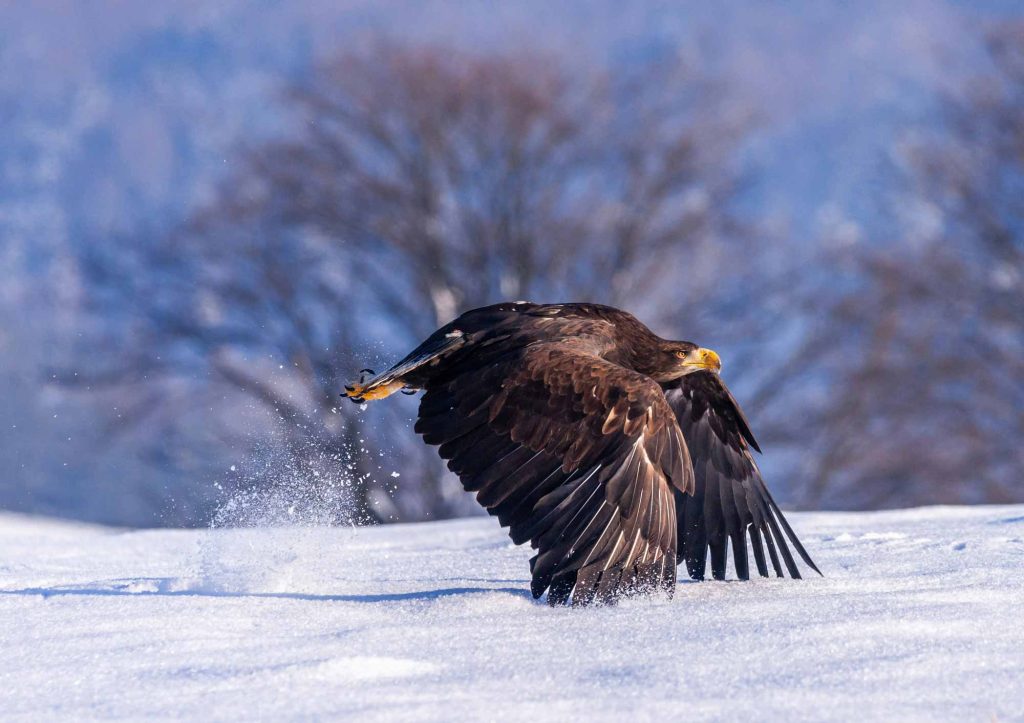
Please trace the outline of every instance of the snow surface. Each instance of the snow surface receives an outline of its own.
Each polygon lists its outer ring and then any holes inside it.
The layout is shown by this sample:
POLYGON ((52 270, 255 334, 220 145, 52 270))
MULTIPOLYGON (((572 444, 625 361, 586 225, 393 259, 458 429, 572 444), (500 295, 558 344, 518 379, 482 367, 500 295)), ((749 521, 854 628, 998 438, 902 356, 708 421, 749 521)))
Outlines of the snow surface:
POLYGON ((127 531, 0 514, 0 717, 30 720, 158 717, 215 720, 350 717, 366 720, 739 720, 1024 720, 1024 582, 1024 506, 920 509, 893 512, 792 514, 791 521, 827 577, 798 581, 680 583, 674 599, 633 600, 611 608, 551 609, 528 596, 527 549, 513 547, 493 519, 354 529, 308 527, 190 531, 127 531))

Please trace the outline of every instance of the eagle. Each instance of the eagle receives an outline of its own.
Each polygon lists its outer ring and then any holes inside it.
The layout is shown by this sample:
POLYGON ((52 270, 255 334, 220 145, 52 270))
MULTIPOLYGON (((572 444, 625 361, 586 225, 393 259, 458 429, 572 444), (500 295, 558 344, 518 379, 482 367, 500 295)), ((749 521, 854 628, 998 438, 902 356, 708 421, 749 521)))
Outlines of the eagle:
POLYGON ((802 577, 788 542, 807 566, 821 574, 773 499, 751 454, 760 451, 743 411, 721 379, 719 354, 688 341, 665 341, 625 310, 589 303, 541 304, 515 301, 468 311, 439 329, 389 370, 378 375, 368 370, 342 394, 359 404, 401 391, 412 394, 422 391, 415 429, 440 455, 482 506, 503 525, 516 545, 529 542, 537 552, 530 562, 532 595, 537 599, 547 592, 550 605, 610 603, 623 597, 660 591, 673 594, 678 566, 684 563, 690 579, 704 580, 709 556, 714 580, 725 579, 729 546, 737 578, 749 580, 748 542, 758 574, 769 577, 768 561, 777 576, 802 577))

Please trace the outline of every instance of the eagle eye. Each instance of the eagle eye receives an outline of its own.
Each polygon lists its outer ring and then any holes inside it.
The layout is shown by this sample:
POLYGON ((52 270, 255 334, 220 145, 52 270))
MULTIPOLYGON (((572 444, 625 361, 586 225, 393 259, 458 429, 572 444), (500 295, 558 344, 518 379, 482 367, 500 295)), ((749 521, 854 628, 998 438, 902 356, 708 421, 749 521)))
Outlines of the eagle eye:
POLYGON ((688 353, 687 351, 683 350, 677 350, 676 352, 675 350, 675 355, 680 359, 685 359, 688 353))

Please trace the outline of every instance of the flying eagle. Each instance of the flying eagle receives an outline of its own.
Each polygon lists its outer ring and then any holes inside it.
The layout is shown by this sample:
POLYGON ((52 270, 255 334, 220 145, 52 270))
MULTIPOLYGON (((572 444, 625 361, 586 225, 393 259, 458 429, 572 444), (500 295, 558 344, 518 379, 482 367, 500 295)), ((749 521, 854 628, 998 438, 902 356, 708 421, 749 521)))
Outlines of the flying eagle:
POLYGON ((777 576, 801 577, 786 537, 807 566, 819 572, 766 488, 750 450, 761 451, 740 408, 720 378, 720 356, 691 342, 662 340, 631 314, 611 307, 592 304, 536 304, 517 301, 471 310, 438 330, 387 372, 346 387, 345 395, 357 403, 383 398, 395 392, 423 390, 415 429, 429 445, 439 445, 439 453, 464 486, 506 528, 516 545, 529 541, 538 552, 531 560, 533 596, 547 592, 550 605, 607 602, 636 592, 674 591, 677 565, 684 561, 690 578, 704 579, 709 550, 713 578, 724 580, 729 542, 737 577, 749 580, 748 539, 758 573, 768 577, 768 559, 777 576))

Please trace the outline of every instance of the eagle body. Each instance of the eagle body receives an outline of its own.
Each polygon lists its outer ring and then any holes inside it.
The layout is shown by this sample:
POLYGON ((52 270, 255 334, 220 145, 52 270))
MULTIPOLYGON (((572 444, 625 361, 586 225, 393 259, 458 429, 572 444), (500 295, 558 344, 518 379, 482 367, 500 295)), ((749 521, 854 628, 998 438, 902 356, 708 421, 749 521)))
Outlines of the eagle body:
POLYGON ((674 590, 677 565, 685 562, 690 577, 703 580, 709 551, 714 578, 724 579, 728 544, 732 545, 735 571, 742 580, 748 577, 747 539, 760 575, 768 575, 767 560, 781 577, 780 555, 791 577, 800 577, 783 530, 804 562, 816 570, 763 483, 750 450, 759 450, 742 412, 719 377, 718 355, 691 342, 663 340, 628 312, 595 304, 535 304, 517 301, 472 310, 439 329, 387 372, 347 388, 347 396, 358 402, 382 398, 397 390, 423 390, 415 431, 434 446, 465 487, 505 527, 516 544, 528 542, 538 551, 531 561, 532 591, 536 598, 547 592, 549 604, 608 602, 636 593, 674 590))

